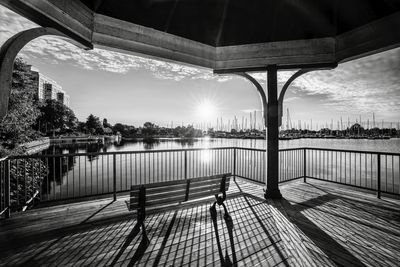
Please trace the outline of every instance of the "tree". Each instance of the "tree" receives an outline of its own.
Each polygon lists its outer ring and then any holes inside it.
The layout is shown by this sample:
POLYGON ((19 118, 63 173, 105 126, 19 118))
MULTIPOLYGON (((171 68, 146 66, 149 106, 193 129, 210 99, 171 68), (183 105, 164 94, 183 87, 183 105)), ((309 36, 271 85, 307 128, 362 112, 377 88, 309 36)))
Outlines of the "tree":
POLYGON ((88 129, 86 125, 86 122, 78 122, 77 125, 77 131, 83 133, 87 133, 88 131, 88 129))
POLYGON ((110 123, 109 124, 106 118, 104 118, 103 120, 102 127, 103 125, 103 130, 104 134, 111 135, 113 133, 112 126, 110 123))
POLYGON ((99 117, 97 117, 92 114, 90 114, 87 119, 86 124, 86 126, 88 130, 91 134, 103 134, 104 132, 104 130, 100 121, 99 117))
POLYGON ((68 129, 77 129, 77 119, 73 111, 62 103, 56 100, 46 100, 44 105, 40 107, 41 114, 38 120, 39 128, 42 129, 46 126, 47 130, 58 130, 62 131, 68 129))
POLYGON ((111 124, 107 122, 109 121, 105 118, 103 120, 103 127, 106 128, 112 128, 111 124))
POLYGON ((120 123, 116 123, 113 127, 113 130, 116 134, 118 131, 121 135, 125 135, 126 128, 125 125, 124 125, 120 123))
POLYGON ((157 126, 154 124, 150 122, 146 122, 145 124, 144 122, 142 133, 146 136, 154 136, 158 131, 158 126, 157 126))
POLYGON ((137 133, 137 129, 133 126, 127 125, 126 124, 116 123, 113 128, 114 133, 115 133, 119 132, 122 136, 127 137, 133 137, 137 133))
POLYGON ((36 95, 37 93, 34 84, 34 79, 29 67, 21 58, 17 58, 14 63, 14 67, 12 77, 12 84, 8 112, 7 114, 0 123, 0 138, 1 146, 7 149, 15 149, 19 144, 37 139, 40 136, 38 132, 33 129, 33 127, 40 113, 38 106, 39 104, 36 95))

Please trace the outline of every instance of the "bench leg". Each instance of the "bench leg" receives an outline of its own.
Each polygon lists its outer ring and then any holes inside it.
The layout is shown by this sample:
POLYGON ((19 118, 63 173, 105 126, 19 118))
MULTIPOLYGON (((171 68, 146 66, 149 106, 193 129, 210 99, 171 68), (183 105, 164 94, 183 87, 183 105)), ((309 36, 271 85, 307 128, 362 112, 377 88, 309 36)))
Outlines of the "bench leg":
POLYGON ((224 209, 224 219, 227 225, 228 229, 233 229, 233 220, 228 211, 225 204, 223 202, 222 205, 224 209))
POLYGON ((216 200, 210 208, 210 211, 212 219, 215 220, 216 220, 217 214, 216 208, 216 204, 222 205, 224 209, 224 219, 228 227, 228 228, 232 229, 233 227, 233 222, 232 218, 229 213, 227 209, 225 204, 222 201, 222 204, 219 204, 216 200))
POLYGON ((229 214, 225 204, 222 202, 215 201, 211 207, 210 206, 210 211, 213 223, 217 241, 219 256, 220 256, 221 266, 237 266, 236 261, 237 263, 233 242, 234 242, 233 237, 233 222, 232 218, 229 214), (223 252, 221 247, 217 224, 217 214, 216 205, 217 203, 220 207, 222 205, 224 209, 224 219, 227 226, 230 239, 234 262, 232 262, 228 254, 228 252, 226 249, 225 253, 225 257, 223 256, 223 252))
POLYGON ((142 223, 140 224, 142 229, 142 240, 141 244, 143 241, 143 246, 147 248, 149 246, 150 242, 147 235, 145 227, 144 222, 140 222, 142 223))
POLYGON ((217 202, 214 202, 212 206, 210 207, 210 211, 212 219, 215 220, 216 220, 217 215, 216 206, 217 202))
POLYGON ((148 238, 144 223, 143 221, 141 222, 138 221, 130 234, 130 238, 132 241, 134 237, 138 234, 141 229, 142 231, 142 239, 139 245, 137 254, 139 255, 146 250, 147 247, 149 246, 150 242, 148 238))

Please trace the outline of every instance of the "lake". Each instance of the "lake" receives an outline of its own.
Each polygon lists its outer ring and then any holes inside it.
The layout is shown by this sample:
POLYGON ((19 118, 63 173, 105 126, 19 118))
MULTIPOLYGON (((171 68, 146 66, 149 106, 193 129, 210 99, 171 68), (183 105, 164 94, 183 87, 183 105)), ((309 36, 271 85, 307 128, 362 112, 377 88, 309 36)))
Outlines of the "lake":
MULTIPOLYGON (((65 153, 103 152, 133 151, 152 150, 178 149, 195 148, 228 147, 238 147, 266 149, 266 141, 258 139, 236 139, 214 138, 209 138, 205 137, 192 140, 168 139, 161 139, 157 142, 147 143, 141 141, 135 142, 126 142, 106 144, 103 148, 96 145, 84 145, 80 147, 75 146, 56 148, 52 147, 44 153, 48 154, 59 153, 61 149, 65 153)), ((305 139, 283 140, 279 141, 279 145, 280 149, 307 147, 356 150, 400 153, 400 138, 394 138, 390 139, 375 140, 363 139, 305 139)))
MULTIPOLYGON (((152 143, 138 142, 129 142, 111 143, 103 146, 94 144, 55 146, 41 153, 49 155, 62 155, 44 159, 43 164, 47 166, 48 174, 44 179, 41 190, 43 200, 55 200, 113 193, 114 176, 117 191, 126 191, 133 185, 145 183, 158 182, 196 177, 221 173, 232 172, 235 160, 237 175, 261 182, 265 181, 266 168, 265 163, 265 152, 256 150, 236 149, 236 153, 231 147, 249 148, 265 150, 266 145, 265 140, 240 139, 200 138, 195 140, 163 139, 152 143), (156 152, 160 150, 183 149, 194 149, 197 148, 209 148, 205 150, 175 151, 171 152, 156 152), (116 154, 95 154, 98 152, 123 152, 116 154), (95 153, 87 155, 73 155, 70 153, 87 153, 95 153)), ((374 154, 307 150, 307 176, 349 184, 366 188, 377 189, 376 177, 378 156, 374 154)), ((305 147, 379 152, 400 153, 400 138, 386 140, 340 139, 309 139, 281 140, 279 144, 281 149, 289 149, 305 147)), ((302 177, 304 173, 304 150, 290 150, 280 152, 279 172, 281 181, 302 177)), ((399 184, 400 160, 399 155, 386 155, 381 157, 381 174, 383 178, 382 189, 397 194, 400 190, 399 184)))

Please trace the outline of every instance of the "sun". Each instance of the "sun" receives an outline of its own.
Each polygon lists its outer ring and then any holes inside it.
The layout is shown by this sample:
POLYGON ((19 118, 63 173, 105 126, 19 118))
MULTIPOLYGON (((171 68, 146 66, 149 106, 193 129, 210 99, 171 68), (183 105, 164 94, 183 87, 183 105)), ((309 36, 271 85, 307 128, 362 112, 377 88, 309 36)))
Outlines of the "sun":
POLYGON ((198 104, 196 108, 196 114, 201 118, 204 120, 208 120, 212 119, 216 117, 216 107, 214 103, 211 100, 207 99, 202 99, 198 104))

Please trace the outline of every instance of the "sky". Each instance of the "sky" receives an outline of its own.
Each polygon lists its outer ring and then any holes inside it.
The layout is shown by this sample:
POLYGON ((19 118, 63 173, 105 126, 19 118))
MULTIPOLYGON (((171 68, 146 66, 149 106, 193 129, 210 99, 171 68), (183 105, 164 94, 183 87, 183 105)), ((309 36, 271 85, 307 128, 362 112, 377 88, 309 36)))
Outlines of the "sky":
MULTIPOLYGON (((28 63, 45 75, 58 82, 70 96, 70 106, 80 121, 85 121, 89 114, 108 119, 113 124, 118 122, 138 126, 147 121, 153 122, 160 126, 195 125, 210 123, 215 127, 217 119, 221 117, 225 125, 236 116, 240 124, 245 117, 250 122, 249 113, 257 110, 257 126, 261 125, 260 115, 261 102, 257 92, 253 85, 242 77, 213 75, 211 70, 184 65, 104 50, 96 48, 89 51, 82 50, 60 37, 43 36, 34 40, 22 49, 19 55, 28 63)), ((298 125, 300 119, 303 128, 305 123, 310 127, 313 120, 313 128, 332 123, 335 129, 341 117, 344 125, 349 119, 351 123, 361 120, 365 126, 368 118, 371 126, 373 113, 380 126, 383 119, 387 127, 392 122, 395 128, 400 120, 400 48, 391 50, 339 65, 335 70, 310 72, 295 80, 285 94, 283 124, 286 125, 287 112, 288 108, 292 125, 298 125)), ((0 46, 13 35, 21 31, 39 26, 0 5, 0 46)), ((278 73, 279 89, 294 72, 285 71, 278 73)), ((252 73, 265 87, 266 73, 252 73)))

